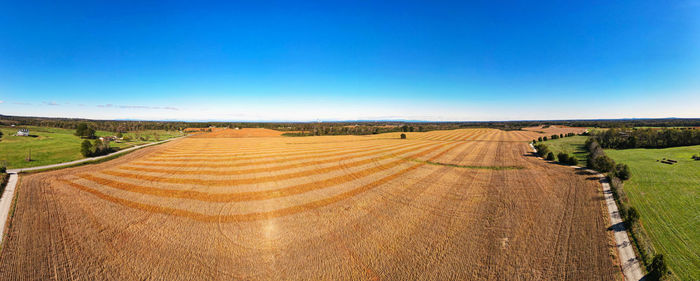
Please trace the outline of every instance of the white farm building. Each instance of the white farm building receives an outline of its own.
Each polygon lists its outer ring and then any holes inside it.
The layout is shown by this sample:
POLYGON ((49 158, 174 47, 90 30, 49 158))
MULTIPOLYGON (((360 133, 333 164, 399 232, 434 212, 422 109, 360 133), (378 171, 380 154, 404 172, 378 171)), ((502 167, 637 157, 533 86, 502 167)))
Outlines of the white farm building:
POLYGON ((29 130, 27 129, 19 129, 16 135, 17 136, 29 136, 29 130))

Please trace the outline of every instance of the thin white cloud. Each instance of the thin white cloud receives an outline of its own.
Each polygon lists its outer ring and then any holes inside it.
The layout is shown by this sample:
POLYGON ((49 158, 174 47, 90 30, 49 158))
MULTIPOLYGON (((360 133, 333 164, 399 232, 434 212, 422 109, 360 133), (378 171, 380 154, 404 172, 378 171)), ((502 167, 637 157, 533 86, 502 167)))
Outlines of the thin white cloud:
POLYGON ((123 109, 152 109, 161 110, 159 109, 168 110, 172 110, 176 111, 180 109, 173 107, 163 107, 155 106, 135 105, 124 105, 104 104, 100 104, 102 105, 97 105, 97 107, 104 108, 108 108, 117 107, 123 109))
POLYGON ((49 101, 49 102, 44 101, 43 104, 51 106, 58 106, 59 104, 53 101, 49 101))
POLYGON ((152 108, 148 106, 130 105, 120 105, 119 108, 132 109, 150 109, 152 108))

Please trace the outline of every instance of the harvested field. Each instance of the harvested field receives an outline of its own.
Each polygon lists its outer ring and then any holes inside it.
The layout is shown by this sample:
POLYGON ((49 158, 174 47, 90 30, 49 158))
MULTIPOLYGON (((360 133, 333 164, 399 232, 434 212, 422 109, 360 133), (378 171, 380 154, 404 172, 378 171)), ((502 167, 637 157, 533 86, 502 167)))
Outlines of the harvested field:
POLYGON ((556 125, 552 125, 544 129, 543 126, 522 128, 522 130, 537 132, 543 132, 543 135, 549 136, 555 134, 565 134, 571 132, 578 134, 585 132, 588 128, 576 127, 572 127, 556 125))
POLYGON ((615 252, 610 238, 599 183, 567 167, 544 162, 530 155, 528 141, 542 134, 530 131, 504 131, 489 129, 469 129, 408 134, 404 141, 395 133, 366 136, 335 136, 292 138, 238 138, 212 132, 137 151, 110 162, 21 177, 15 213, 0 255, 0 278, 12 280, 55 280, 76 279, 123 280, 146 279, 179 280, 364 280, 368 279, 409 280, 617 280, 621 276, 613 261, 615 252))
POLYGON ((270 129, 260 128, 245 128, 239 129, 217 128, 212 128, 211 132, 206 132, 197 134, 191 137, 196 138, 237 138, 260 137, 274 137, 281 136, 284 132, 270 129))

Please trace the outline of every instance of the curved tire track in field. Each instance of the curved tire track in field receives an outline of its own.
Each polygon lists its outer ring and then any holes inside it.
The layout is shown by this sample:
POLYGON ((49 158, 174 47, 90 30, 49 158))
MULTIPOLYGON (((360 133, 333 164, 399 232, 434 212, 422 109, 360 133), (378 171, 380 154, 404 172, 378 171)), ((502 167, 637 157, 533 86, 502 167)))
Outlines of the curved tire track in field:
MULTIPOLYGON (((607 207, 611 228, 613 228, 616 245, 618 252, 621 268, 626 280, 636 281, 643 279, 644 275, 632 245, 627 234, 622 220, 619 214, 617 205, 612 195, 608 181, 604 175, 589 169, 584 169, 587 173, 594 175, 599 179, 605 199, 605 204, 607 207)), ((532 150, 535 154, 537 151, 531 143, 530 146, 532 150)), ((570 166, 571 168, 583 170, 583 168, 576 166, 570 166)), ((537 158, 544 160, 540 157, 537 158)))
MULTIPOLYGON (((265 155, 234 171, 249 171, 229 179, 264 179, 275 174, 337 166, 336 170, 291 180, 218 188, 205 185, 182 185, 184 192, 198 191, 202 193, 281 190, 300 183, 316 183, 316 189, 264 199, 251 201, 213 202, 155 196, 102 185, 73 175, 93 176, 155 189, 176 188, 180 185, 161 183, 150 178, 130 179, 101 174, 154 155, 163 149, 176 152, 182 146, 173 144, 158 149, 152 148, 101 164, 28 176, 19 193, 15 224, 0 255, 0 279, 21 280, 74 279, 137 280, 152 279, 185 280, 277 279, 296 280, 402 279, 407 280, 477 280, 517 278, 523 280, 615 280, 615 269, 609 257, 604 226, 590 227, 601 222, 602 202, 589 200, 595 193, 593 184, 580 175, 571 175, 565 167, 553 167, 533 158, 524 156, 526 141, 524 134, 483 129, 431 132, 428 140, 419 140, 423 133, 408 133, 408 140, 398 140, 398 134, 381 135, 366 142, 366 137, 332 137, 299 139, 305 145, 276 147, 281 140, 201 139, 185 143, 191 150, 203 149, 217 143, 222 147, 254 149, 256 145, 283 154, 298 149, 311 151, 304 163, 315 163, 307 168, 292 163, 270 163, 268 171, 255 166, 256 161, 269 161, 265 155), (334 146, 360 148, 353 140, 365 143, 368 151, 316 159, 314 155, 334 146), (486 170, 422 164, 428 160, 471 166, 519 165, 519 170, 486 170), (575 224, 562 227, 562 235, 569 235, 568 243, 558 242, 570 259, 563 261, 556 253, 556 224, 575 224), (368 155, 393 147, 398 150, 429 143, 428 147, 385 158, 368 155), (400 158, 400 164, 385 170, 363 171, 391 163, 400 158), (353 167, 362 158, 353 159, 351 155, 365 155, 374 161, 353 167), (574 209, 567 208, 565 194, 570 194, 570 201, 581 203, 574 209), (317 183, 341 175, 346 177, 329 181, 327 189, 317 183), (324 164, 321 159, 335 159, 339 161, 324 164), (561 219, 568 211, 572 219, 561 219), (425 153, 431 147, 441 147, 425 153)), ((192 166, 181 171, 212 171, 207 167, 192 166)), ((226 179, 224 175, 201 175, 203 180, 226 179)), ((148 171, 142 174, 167 177, 168 173, 148 171)))

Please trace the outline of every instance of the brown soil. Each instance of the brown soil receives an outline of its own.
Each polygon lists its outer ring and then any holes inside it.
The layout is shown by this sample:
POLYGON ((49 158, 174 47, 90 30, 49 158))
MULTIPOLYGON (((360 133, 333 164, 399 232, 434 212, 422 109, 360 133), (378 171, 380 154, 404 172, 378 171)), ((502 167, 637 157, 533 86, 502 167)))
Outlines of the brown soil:
POLYGON ((546 128, 543 128, 543 126, 535 127, 531 127, 523 128, 523 130, 537 132, 544 132, 543 135, 549 136, 555 134, 565 134, 571 132, 579 134, 585 132, 587 128, 579 127, 572 127, 556 125, 553 125, 546 128))
POLYGON ((196 135, 192 137, 199 138, 238 138, 261 137, 276 137, 280 136, 285 132, 262 128, 244 128, 240 129, 224 129, 214 130, 211 132, 207 132, 196 135))
POLYGON ((105 163, 37 174, 21 176, 16 208, 0 256, 0 279, 9 280, 251 280, 615 280, 621 275, 613 263, 599 182, 564 165, 549 164, 530 155, 527 143, 537 132, 482 129, 407 133, 408 139, 400 140, 397 133, 363 136, 288 138, 187 138, 144 149, 105 163), (505 166, 517 166, 521 169, 496 169, 505 166), (449 164, 473 167, 463 169, 449 164))

